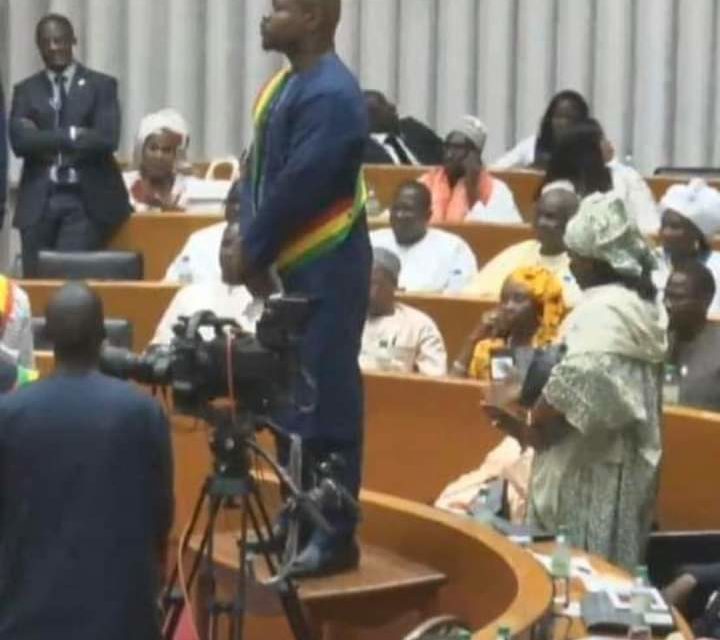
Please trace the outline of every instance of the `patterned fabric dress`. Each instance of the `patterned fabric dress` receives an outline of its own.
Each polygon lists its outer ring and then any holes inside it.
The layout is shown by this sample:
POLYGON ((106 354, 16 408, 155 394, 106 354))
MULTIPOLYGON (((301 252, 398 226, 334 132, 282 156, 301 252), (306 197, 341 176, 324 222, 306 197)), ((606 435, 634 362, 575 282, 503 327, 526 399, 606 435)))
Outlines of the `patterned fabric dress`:
POLYGON ((643 301, 634 293, 618 285, 607 285, 587 290, 582 303, 567 319, 564 331, 568 351, 562 362, 556 366, 544 390, 544 398, 563 415, 571 428, 569 434, 556 444, 536 453, 532 475, 529 520, 552 532, 566 524, 573 545, 604 557, 621 566, 632 568, 641 560, 654 512, 661 455, 661 370, 666 347, 664 310, 658 305, 643 301))

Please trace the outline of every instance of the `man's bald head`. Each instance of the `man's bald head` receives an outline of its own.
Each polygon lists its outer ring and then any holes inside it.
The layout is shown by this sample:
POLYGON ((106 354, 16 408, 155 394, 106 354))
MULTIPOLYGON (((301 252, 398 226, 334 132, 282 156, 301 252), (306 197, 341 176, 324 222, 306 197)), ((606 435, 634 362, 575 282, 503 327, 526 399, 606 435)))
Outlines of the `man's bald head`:
POLYGON ((318 11, 323 25, 327 33, 335 33, 341 17, 341 0, 298 0, 301 5, 307 10, 314 11, 318 11))
POLYGON ((564 236, 566 226, 569 220, 574 216, 578 209, 580 201, 577 195, 567 188, 552 188, 543 192, 537 202, 535 212, 535 226, 536 236, 541 246, 541 252, 545 255, 559 255, 565 251, 564 236))
POLYGON ((48 337, 53 344, 56 358, 59 362, 85 361, 89 359, 96 359, 105 336, 103 306, 99 296, 83 282, 69 282, 60 288, 51 298, 46 309, 46 329, 48 337))
POLYGON ((261 25, 262 44, 265 50, 278 51, 288 56, 293 64, 299 58, 311 54, 323 55, 327 52, 334 50, 334 39, 341 13, 341 0, 274 0, 271 10, 263 19, 261 25))

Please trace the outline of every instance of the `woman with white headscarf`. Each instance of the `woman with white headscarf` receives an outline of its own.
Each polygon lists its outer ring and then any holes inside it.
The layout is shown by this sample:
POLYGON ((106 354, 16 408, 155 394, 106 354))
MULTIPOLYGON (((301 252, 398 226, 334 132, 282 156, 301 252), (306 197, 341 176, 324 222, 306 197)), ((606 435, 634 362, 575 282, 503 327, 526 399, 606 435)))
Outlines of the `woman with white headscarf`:
POLYGON ((702 179, 693 179, 687 184, 675 185, 669 188, 661 201, 662 215, 660 231, 661 246, 656 253, 658 267, 652 277, 658 289, 663 290, 673 268, 693 260, 699 260, 711 271, 716 283, 716 294, 708 310, 709 315, 720 314, 720 252, 712 250, 712 242, 716 234, 720 232, 720 192, 710 187, 702 179))
POLYGON ((158 211, 199 211, 207 213, 221 213, 231 183, 227 181, 205 181, 180 172, 187 162, 186 155, 189 142, 189 129, 182 115, 172 109, 164 109, 148 115, 142 119, 136 140, 135 163, 138 169, 124 173, 124 178, 135 212, 158 211))
POLYGON ((574 275, 584 295, 566 320, 560 335, 567 349, 562 360, 554 367, 539 399, 526 421, 507 409, 489 406, 485 409, 497 426, 536 450, 532 473, 528 516, 531 522, 551 532, 565 525, 572 544, 630 569, 641 562, 654 511, 661 454, 661 411, 662 369, 667 346, 667 317, 650 277, 654 262, 651 250, 619 198, 613 193, 589 195, 568 225, 565 236, 574 275))

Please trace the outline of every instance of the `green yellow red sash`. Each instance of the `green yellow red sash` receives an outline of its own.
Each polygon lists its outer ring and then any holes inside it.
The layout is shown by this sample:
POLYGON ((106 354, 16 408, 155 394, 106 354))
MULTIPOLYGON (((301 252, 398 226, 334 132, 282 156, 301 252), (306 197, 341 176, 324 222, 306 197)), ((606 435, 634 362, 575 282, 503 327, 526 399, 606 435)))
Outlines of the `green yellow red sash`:
POLYGON ((13 288, 13 284, 11 280, 4 276, 0 276, 0 335, 4 334, 5 327, 13 311, 14 303, 13 288))
MULTIPOLYGON (((307 226, 294 235, 282 248, 276 263, 279 270, 286 272, 305 264, 326 253, 343 242, 349 234, 359 216, 363 213, 367 196, 367 190, 361 170, 359 175, 354 198, 342 199, 330 206, 307 226)), ((252 179, 256 210, 258 205, 259 189, 262 182, 262 173, 264 166, 264 145, 266 129, 271 111, 275 102, 279 98, 291 75, 290 69, 284 69, 276 74, 261 91, 254 107, 253 116, 255 131, 252 162, 252 179)))

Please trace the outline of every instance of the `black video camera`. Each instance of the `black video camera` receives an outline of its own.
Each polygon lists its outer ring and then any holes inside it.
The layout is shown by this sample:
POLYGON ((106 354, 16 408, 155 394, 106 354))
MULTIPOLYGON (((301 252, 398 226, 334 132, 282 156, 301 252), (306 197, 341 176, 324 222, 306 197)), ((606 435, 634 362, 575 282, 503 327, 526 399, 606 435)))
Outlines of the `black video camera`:
POLYGON ((261 318, 257 322, 255 335, 243 332, 234 320, 221 318, 209 311, 201 311, 188 318, 182 316, 173 329, 175 337, 169 346, 157 346, 140 355, 121 349, 107 346, 103 348, 100 366, 103 373, 124 379, 131 379, 143 384, 171 387, 175 410, 190 415, 201 415, 208 402, 216 398, 233 397, 245 408, 259 414, 292 403, 295 383, 300 369, 298 346, 311 312, 311 303, 307 298, 287 296, 267 299, 261 318))

